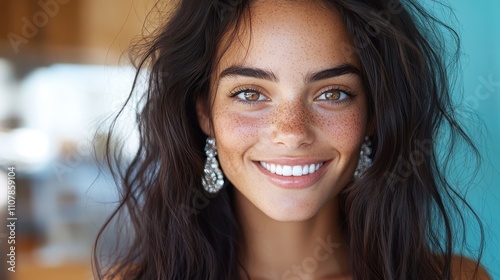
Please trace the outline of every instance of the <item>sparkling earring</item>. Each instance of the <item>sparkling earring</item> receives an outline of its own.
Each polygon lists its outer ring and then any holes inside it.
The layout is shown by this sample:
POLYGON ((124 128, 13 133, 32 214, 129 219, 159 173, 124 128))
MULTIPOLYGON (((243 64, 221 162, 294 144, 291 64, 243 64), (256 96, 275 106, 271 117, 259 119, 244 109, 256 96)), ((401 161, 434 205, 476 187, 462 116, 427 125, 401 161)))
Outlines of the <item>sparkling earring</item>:
POLYGON ((369 156, 372 154, 371 142, 368 136, 366 136, 361 148, 359 161, 355 173, 354 171, 354 176, 358 179, 361 175, 368 168, 372 165, 372 160, 369 156))
POLYGON ((202 179, 202 184, 205 190, 210 193, 216 193, 223 187, 224 181, 223 175, 221 169, 219 168, 219 164, 215 156, 217 155, 217 151, 214 138, 207 138, 206 142, 205 151, 207 157, 204 168, 204 176, 202 179))

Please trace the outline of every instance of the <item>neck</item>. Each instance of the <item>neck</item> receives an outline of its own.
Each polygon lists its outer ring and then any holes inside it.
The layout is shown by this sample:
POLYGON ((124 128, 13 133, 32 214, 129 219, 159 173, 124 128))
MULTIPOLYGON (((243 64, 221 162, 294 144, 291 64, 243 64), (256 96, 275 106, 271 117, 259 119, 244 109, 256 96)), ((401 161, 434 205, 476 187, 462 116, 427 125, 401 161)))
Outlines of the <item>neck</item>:
POLYGON ((235 190, 236 210, 243 234, 243 248, 241 259, 246 270, 253 279, 340 279, 349 274, 350 268, 348 250, 345 237, 341 229, 338 198, 334 198, 327 204, 314 216, 307 220, 290 222, 281 222, 272 219, 258 209, 240 193, 235 190))

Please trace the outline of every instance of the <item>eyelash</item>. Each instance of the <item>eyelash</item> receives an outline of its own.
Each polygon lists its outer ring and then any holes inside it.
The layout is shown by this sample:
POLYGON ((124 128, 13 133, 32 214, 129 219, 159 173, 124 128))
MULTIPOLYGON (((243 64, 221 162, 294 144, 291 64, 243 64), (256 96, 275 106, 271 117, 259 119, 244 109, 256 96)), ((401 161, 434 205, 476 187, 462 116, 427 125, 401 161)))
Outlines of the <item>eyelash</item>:
POLYGON ((243 98, 239 98, 238 95, 239 95, 246 92, 253 92, 261 96, 265 96, 264 95, 259 89, 252 87, 241 87, 243 88, 238 88, 233 91, 229 94, 229 97, 231 97, 235 99, 235 101, 246 105, 251 106, 255 105, 259 102, 266 101, 264 100, 250 101, 246 100, 243 98))
POLYGON ((356 95, 349 91, 342 89, 338 87, 330 87, 325 90, 321 91, 321 93, 317 98, 316 96, 315 100, 325 101, 333 103, 337 105, 340 105, 348 103, 352 98, 356 96, 356 95), (336 100, 318 99, 318 98, 329 92, 333 92, 331 91, 337 91, 346 95, 346 97, 340 100, 336 100))
MULTIPOLYGON (((314 100, 326 101, 332 103, 336 105, 340 105, 348 103, 352 98, 356 96, 356 95, 349 91, 342 89, 338 87, 330 87, 325 90, 321 91, 321 94, 314 100), (342 95, 342 93, 346 95, 345 99, 339 100, 317 99, 321 96, 332 91, 339 91, 342 95)), ((238 88, 232 91, 229 95, 229 97, 234 98, 236 102, 242 103, 246 105, 251 106, 255 105, 259 102, 265 101, 267 100, 263 100, 249 101, 243 98, 239 98, 238 95, 247 92, 253 92, 261 96, 265 96, 259 89, 252 87, 241 87, 243 88, 238 88)))

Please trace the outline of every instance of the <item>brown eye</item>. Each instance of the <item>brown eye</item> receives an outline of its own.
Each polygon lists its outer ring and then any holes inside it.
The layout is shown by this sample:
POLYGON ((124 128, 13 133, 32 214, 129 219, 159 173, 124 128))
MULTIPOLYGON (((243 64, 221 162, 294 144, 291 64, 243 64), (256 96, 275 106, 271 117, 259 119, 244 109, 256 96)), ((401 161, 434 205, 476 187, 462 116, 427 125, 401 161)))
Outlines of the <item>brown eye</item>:
POLYGON ((340 91, 336 90, 331 90, 333 91, 329 91, 325 93, 324 93, 326 101, 327 100, 337 100, 339 99, 341 94, 340 95, 340 91))
POLYGON ((260 97, 260 94, 256 92, 249 91, 247 92, 243 92, 243 93, 245 100, 250 101, 258 101, 260 97))
POLYGON ((254 102, 263 101, 267 100, 267 97, 260 92, 260 91, 252 89, 242 89, 232 94, 231 96, 241 100, 239 101, 248 102, 254 102))
POLYGON ((326 90, 321 93, 322 94, 315 99, 318 100, 323 100, 335 102, 339 102, 347 100, 352 97, 352 95, 343 90, 332 88, 333 89, 326 90))

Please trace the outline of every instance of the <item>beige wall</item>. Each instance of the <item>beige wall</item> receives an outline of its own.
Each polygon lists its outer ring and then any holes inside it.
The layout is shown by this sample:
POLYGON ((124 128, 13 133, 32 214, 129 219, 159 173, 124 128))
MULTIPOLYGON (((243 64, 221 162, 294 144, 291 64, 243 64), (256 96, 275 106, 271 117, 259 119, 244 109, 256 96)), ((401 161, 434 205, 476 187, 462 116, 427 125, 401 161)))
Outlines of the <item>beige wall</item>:
MULTIPOLYGON (((117 64, 121 55, 126 51, 132 39, 140 35, 147 14, 155 4, 156 0, 1 0, 0 5, 0 57, 7 57, 15 62, 42 65, 57 62, 70 62, 108 64, 117 64), (36 36, 32 34, 33 28, 27 28, 31 24, 36 28, 36 36), (43 8, 40 3, 48 3, 49 10, 43 8)), ((170 7, 173 5, 163 3, 164 6, 170 7)), ((124 55, 122 62, 127 59, 124 55)))

